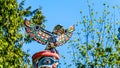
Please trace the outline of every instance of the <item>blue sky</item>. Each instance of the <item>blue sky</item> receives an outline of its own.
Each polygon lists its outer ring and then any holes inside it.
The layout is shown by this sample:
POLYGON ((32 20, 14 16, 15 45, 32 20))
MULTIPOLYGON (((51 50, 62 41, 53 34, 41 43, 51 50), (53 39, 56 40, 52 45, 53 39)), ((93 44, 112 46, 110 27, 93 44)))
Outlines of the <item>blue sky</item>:
MULTIPOLYGON (((76 24, 76 22, 80 20, 80 10, 82 10, 84 15, 87 15, 88 13, 87 0, 26 0, 25 2, 25 6, 23 7, 32 6, 32 10, 36 9, 37 8, 42 7, 42 11, 43 15, 47 18, 44 18, 48 21, 45 22, 46 28, 47 30, 52 31, 55 25, 60 24, 64 26, 66 28, 67 28, 72 25, 75 24, 76 24)), ((23 49, 24 51, 31 50, 29 51, 30 55, 30 59, 31 58, 33 54, 39 51, 44 50, 45 46, 40 44, 36 42, 32 42, 28 44, 24 44, 23 49)), ((96 11, 101 12, 103 8, 103 6, 102 8, 103 2, 109 3, 111 6, 117 4, 119 5, 120 3, 120 1, 118 0, 91 0, 92 3, 94 1, 95 5, 96 6, 93 6, 95 10, 98 10, 96 11)), ((67 49, 67 42, 66 44, 57 48, 60 54, 60 55, 69 56, 71 55, 66 52, 70 50, 67 49)), ((65 61, 70 62, 70 57, 69 57, 65 59, 65 61)), ((63 61, 64 63, 63 59, 60 59, 62 63, 63 61)), ((64 68, 64 65, 61 65, 62 68, 64 68)), ((18 0, 19 3, 22 0, 18 0)))

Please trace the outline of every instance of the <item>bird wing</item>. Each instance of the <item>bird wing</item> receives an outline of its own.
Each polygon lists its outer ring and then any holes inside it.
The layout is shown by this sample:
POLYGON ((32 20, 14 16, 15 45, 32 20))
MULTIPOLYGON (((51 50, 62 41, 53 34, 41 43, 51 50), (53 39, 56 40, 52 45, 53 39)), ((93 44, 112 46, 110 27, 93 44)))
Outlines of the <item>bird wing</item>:
POLYGON ((51 32, 48 31, 44 29, 37 25, 35 25, 31 23, 30 23, 26 18, 24 22, 25 26, 25 29, 29 36, 31 37, 36 41, 44 45, 47 44, 48 40, 51 36, 52 35, 51 32))
POLYGON ((56 47, 57 46, 62 45, 66 43, 71 37, 74 30, 74 25, 69 28, 65 30, 67 31, 63 34, 57 37, 56 47))

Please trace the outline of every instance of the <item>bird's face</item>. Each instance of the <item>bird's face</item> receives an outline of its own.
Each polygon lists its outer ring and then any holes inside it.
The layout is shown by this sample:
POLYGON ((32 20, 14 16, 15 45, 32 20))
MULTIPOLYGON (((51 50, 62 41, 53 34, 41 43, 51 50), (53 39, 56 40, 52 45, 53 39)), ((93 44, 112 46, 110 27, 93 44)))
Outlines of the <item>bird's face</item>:
POLYGON ((63 26, 59 25, 58 25, 54 27, 53 33, 57 35, 59 35, 63 34, 65 30, 64 30, 63 26))
POLYGON ((64 33, 64 29, 59 29, 61 30, 56 30, 53 32, 57 35, 60 35, 64 33))

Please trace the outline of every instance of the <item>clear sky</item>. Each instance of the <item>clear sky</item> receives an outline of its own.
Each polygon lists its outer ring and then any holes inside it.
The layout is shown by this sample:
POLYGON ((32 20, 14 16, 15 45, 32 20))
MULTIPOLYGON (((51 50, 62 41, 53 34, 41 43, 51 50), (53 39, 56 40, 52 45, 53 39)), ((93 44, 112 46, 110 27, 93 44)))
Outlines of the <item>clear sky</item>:
MULTIPOLYGON (((47 18, 44 18, 48 21, 45 22, 46 28, 47 30, 52 31, 55 25, 60 24, 64 26, 66 28, 74 24, 76 24, 76 22, 80 20, 80 11, 81 9, 86 16, 88 13, 87 0, 26 0, 25 5, 25 7, 30 6, 32 6, 32 10, 37 8, 42 7, 42 11, 43 15, 47 18)), ((29 51, 30 55, 30 59, 31 58, 33 54, 39 51, 44 50, 45 46, 40 44, 36 42, 32 42, 28 44, 24 44, 23 49, 23 50, 28 51, 26 50, 31 50, 29 51)), ((95 5, 94 7, 95 9, 96 10, 100 12, 102 11, 103 7, 102 8, 103 2, 109 3, 111 5, 120 4, 120 1, 118 0, 89 0, 92 2, 94 1, 95 5)), ((66 44, 57 48, 61 56, 62 55, 67 56, 66 60, 64 61, 71 62, 69 59, 68 55, 69 56, 72 56, 68 53, 66 52, 70 50, 67 49, 67 42, 66 44)), ((62 60, 59 62, 64 62, 63 59, 59 59, 62 60)), ((61 65, 61 68, 64 68, 64 65, 61 65)), ((18 0, 19 3, 22 0, 18 0)), ((72 66, 71 68, 73 68, 72 66)))

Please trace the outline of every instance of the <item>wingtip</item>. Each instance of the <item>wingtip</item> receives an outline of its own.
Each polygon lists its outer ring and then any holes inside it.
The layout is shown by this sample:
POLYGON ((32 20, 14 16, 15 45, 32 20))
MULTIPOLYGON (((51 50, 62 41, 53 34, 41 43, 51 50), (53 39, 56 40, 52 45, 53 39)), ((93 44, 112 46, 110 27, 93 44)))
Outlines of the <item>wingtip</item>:
POLYGON ((30 23, 28 19, 26 17, 24 21, 25 26, 26 26, 30 27, 30 23))
POLYGON ((72 25, 74 30, 75 32, 75 25, 72 25))
POLYGON ((71 28, 72 32, 75 31, 75 25, 72 25, 71 28))

